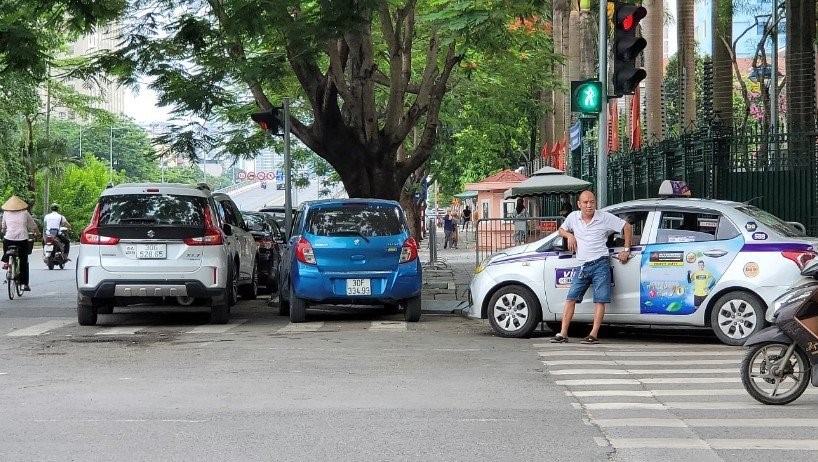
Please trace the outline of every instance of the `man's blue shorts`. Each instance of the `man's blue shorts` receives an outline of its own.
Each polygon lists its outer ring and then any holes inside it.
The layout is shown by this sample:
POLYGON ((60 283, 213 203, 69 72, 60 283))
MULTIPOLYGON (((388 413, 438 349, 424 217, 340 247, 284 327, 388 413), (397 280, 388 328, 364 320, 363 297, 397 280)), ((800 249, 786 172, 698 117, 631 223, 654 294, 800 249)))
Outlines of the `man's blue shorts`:
POLYGON ((594 303, 610 303, 611 299, 611 280, 610 257, 606 256, 595 260, 587 262, 580 266, 576 267, 574 275, 568 294, 566 298, 578 302, 582 302, 585 292, 593 283, 594 303))

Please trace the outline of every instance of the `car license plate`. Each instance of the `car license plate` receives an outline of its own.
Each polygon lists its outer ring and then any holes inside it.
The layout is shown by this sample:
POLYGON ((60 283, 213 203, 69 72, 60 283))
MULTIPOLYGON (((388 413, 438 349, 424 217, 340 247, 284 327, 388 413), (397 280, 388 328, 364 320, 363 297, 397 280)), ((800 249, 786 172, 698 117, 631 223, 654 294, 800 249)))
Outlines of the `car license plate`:
POLYGON ((126 250, 126 254, 134 254, 139 259, 166 259, 166 244, 137 244, 134 246, 129 246, 126 250))
POLYGON ((44 247, 44 251, 47 252, 49 252, 53 250, 53 245, 45 245, 44 247))
POLYGON ((371 295, 371 290, 370 279, 346 279, 346 291, 347 295, 371 295))

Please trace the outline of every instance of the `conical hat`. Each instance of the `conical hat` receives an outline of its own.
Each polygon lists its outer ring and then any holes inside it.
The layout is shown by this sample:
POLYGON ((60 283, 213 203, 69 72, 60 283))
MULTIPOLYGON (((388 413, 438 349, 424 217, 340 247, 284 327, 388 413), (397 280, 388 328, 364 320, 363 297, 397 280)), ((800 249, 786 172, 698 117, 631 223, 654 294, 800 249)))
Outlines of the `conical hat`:
POLYGON ((17 211, 24 210, 28 208, 28 204, 21 199, 17 195, 12 195, 2 206, 3 211, 17 211))

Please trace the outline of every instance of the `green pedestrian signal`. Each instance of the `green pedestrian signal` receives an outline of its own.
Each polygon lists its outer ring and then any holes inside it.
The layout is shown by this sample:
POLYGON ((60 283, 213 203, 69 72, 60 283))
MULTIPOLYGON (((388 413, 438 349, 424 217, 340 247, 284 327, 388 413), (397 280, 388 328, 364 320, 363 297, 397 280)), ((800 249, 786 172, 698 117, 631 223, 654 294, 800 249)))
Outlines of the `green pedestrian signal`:
POLYGON ((601 111, 604 94, 601 81, 589 79, 588 80, 576 81, 571 81, 571 111, 586 114, 597 114, 601 111))

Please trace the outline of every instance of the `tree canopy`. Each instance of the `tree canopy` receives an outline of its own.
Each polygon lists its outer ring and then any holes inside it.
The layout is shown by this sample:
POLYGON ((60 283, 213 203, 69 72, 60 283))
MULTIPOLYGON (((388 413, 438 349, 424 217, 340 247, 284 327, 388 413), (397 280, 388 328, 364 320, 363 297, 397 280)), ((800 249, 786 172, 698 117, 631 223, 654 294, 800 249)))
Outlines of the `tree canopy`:
POLYGON ((120 51, 99 57, 96 65, 117 74, 132 85, 145 75, 160 96, 160 103, 174 108, 181 115, 192 115, 218 128, 205 134, 190 125, 177 127, 172 136, 188 141, 176 145, 191 156, 209 144, 235 156, 251 156, 270 141, 248 121, 250 112, 280 105, 283 97, 292 97, 292 133, 336 170, 350 195, 399 198, 409 177, 428 162, 438 135, 441 106, 453 73, 462 71, 457 65, 473 53, 505 53, 542 31, 510 27, 517 19, 530 17, 547 2, 498 1, 376 0, 329 2, 286 2, 278 0, 165 1, 137 0, 125 29, 126 42, 120 51))

